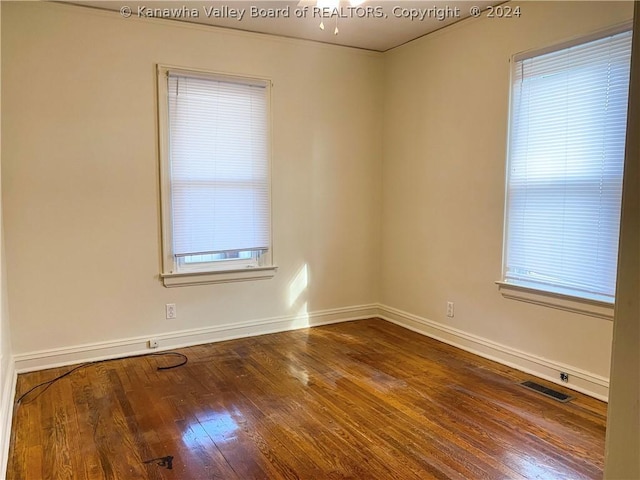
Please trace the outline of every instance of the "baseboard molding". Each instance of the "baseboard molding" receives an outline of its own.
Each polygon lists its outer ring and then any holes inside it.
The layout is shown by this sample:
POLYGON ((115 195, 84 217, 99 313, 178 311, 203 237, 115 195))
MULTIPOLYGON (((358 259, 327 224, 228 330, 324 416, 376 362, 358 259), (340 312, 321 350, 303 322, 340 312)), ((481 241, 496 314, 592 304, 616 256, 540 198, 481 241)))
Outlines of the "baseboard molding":
POLYGON ((572 389, 606 402, 608 400, 609 380, 601 376, 564 364, 547 359, 491 341, 486 339, 388 306, 380 304, 378 317, 403 327, 475 354, 572 389), (570 382, 564 383, 558 379, 561 371, 569 374, 570 382))
POLYGON ((293 315, 230 323, 215 326, 142 336, 112 341, 92 343, 69 347, 50 349, 14 355, 16 373, 23 373, 91 361, 130 356, 221 341, 323 325, 374 317, 378 315, 377 304, 364 305, 324 310, 293 315), (147 341, 151 338, 157 339, 160 347, 152 350, 148 348, 147 341))
POLYGON ((13 413, 13 403, 15 395, 17 379, 17 375, 14 362, 10 360, 9 364, 0 394, 0 478, 6 478, 7 465, 11 435, 11 429, 13 413))
MULTIPOLYGON (((324 310, 289 316, 267 318, 194 329, 155 334, 112 341, 93 343, 14 355, 15 372, 22 373, 91 361, 130 356, 246 337, 369 318, 377 317, 469 352, 567 387, 604 401, 608 401, 609 379, 572 366, 546 359, 418 316, 380 303, 356 306, 324 310), (159 348, 151 350, 146 344, 150 337, 159 340, 159 348), (570 383, 562 383, 559 379, 559 372, 567 372, 570 376, 570 383)), ((15 390, 15 377, 12 384, 15 390)))

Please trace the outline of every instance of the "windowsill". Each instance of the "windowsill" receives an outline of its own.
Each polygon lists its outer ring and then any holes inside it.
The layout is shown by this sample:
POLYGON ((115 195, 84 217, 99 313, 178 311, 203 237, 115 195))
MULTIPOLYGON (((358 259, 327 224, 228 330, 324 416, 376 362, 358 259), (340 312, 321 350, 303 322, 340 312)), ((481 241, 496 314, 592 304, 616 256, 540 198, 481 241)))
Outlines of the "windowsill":
POLYGON ((614 315, 614 304, 604 301, 587 299, 561 293, 551 292, 540 290, 535 288, 502 281, 495 281, 501 294, 506 298, 567 311, 580 314, 611 320, 614 315))
POLYGON ((166 273, 160 275, 165 287, 175 287, 193 285, 200 285, 235 282, 242 281, 249 281, 273 278, 277 270, 278 266, 271 266, 269 267, 262 267, 233 270, 208 271, 202 272, 166 273))

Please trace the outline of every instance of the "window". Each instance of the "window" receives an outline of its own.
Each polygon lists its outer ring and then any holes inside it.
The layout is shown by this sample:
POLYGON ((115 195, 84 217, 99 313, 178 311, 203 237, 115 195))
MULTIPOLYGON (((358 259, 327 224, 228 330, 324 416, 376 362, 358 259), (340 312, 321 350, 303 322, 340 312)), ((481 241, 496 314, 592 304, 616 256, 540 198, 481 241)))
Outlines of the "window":
POLYGON ((202 73, 158 66, 158 76, 163 236, 163 278, 166 286, 209 283, 271 277, 274 271, 271 260, 269 108, 270 85, 268 81, 202 73))
POLYGON ((615 291, 629 76, 631 44, 631 30, 617 32, 540 52, 516 56, 513 61, 507 182, 505 236, 502 287, 548 292, 555 296, 587 301, 596 304, 614 304, 615 291))

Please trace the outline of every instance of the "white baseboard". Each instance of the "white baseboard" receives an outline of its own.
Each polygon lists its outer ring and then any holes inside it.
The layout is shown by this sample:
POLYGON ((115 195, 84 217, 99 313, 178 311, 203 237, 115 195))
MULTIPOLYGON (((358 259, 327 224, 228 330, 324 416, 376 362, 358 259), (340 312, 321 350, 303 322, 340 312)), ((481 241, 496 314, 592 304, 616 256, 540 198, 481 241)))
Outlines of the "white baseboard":
POLYGON ((519 350, 486 339, 385 305, 379 304, 379 317, 390 322, 480 356, 500 363, 591 396, 603 401, 608 402, 609 380, 601 376, 564 364, 550 360, 519 350), (566 383, 561 382, 559 378, 560 372, 568 372, 570 381, 566 383))
POLYGON ((368 318, 378 317, 403 327, 486 358, 567 387, 604 401, 608 400, 609 382, 607 378, 577 368, 509 347, 475 335, 381 304, 370 304, 311 312, 305 314, 261 319, 165 333, 46 350, 14 355, 15 371, 21 373, 91 361, 129 356, 245 337, 368 318), (146 343, 151 337, 159 341, 159 348, 151 350, 146 343), (570 379, 569 383, 562 383, 559 379, 560 372, 568 372, 570 379))
POLYGON ((6 475, 11 434, 11 429, 13 413, 13 403, 15 396, 17 377, 14 362, 10 360, 9 364, 0 394, 0 478, 5 479, 6 475))
POLYGON ((269 318, 224 324, 215 326, 156 334, 104 342, 100 342, 38 351, 14 355, 15 369, 18 373, 22 373, 91 361, 123 357, 228 340, 245 337, 279 332, 374 317, 378 315, 378 304, 370 304, 311 312, 288 316, 269 318), (153 350, 148 348, 147 342, 151 337, 159 341, 159 347, 153 350))

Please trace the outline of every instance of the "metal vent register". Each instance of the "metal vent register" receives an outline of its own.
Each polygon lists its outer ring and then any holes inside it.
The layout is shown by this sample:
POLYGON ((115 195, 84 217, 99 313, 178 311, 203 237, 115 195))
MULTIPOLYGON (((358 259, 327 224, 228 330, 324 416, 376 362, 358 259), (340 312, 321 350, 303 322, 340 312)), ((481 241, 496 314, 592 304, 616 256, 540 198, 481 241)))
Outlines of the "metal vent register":
POLYGON ((573 399, 573 397, 531 381, 525 381, 520 384, 524 387, 537 392, 561 402, 567 402, 573 399))

